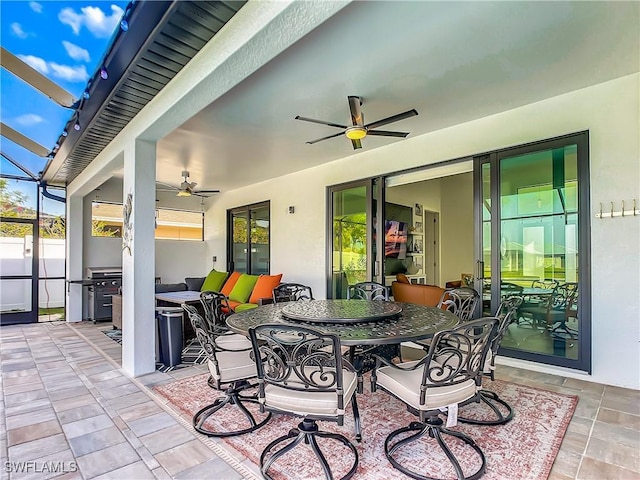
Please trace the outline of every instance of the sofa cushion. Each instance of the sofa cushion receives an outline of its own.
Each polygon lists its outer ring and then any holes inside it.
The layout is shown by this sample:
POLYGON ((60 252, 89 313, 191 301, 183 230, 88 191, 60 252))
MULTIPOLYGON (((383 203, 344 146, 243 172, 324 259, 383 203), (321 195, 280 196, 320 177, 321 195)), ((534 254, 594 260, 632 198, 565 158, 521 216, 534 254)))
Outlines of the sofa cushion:
POLYGON ((232 290, 228 296, 230 300, 235 301, 242 303, 246 303, 251 295, 251 293, 259 277, 260 276, 246 274, 242 273, 237 281, 232 290))
POLYGON ((219 292, 224 284, 228 276, 228 272, 222 272, 212 269, 205 279, 200 288, 196 289, 202 291, 210 291, 219 292))
POLYGON ((241 312, 245 310, 254 309, 252 308, 257 308, 258 305, 253 303, 242 303, 234 307, 234 311, 237 312, 241 312))
POLYGON ((281 283, 282 273, 277 275, 260 275, 254 287, 249 299, 249 303, 257 304, 260 299, 267 298, 272 298, 273 294, 273 289, 277 287, 281 283))
POLYGON ((187 290, 192 291, 201 291, 201 288, 206 277, 186 277, 185 282, 187 286, 187 290))
POLYGON ((237 281, 240 277, 242 273, 236 272, 232 272, 225 282, 220 292, 221 293, 228 297, 229 297, 230 294, 237 281))
POLYGON ((177 291, 184 291, 188 289, 186 283, 176 283, 174 284, 155 284, 155 293, 163 293, 177 291))

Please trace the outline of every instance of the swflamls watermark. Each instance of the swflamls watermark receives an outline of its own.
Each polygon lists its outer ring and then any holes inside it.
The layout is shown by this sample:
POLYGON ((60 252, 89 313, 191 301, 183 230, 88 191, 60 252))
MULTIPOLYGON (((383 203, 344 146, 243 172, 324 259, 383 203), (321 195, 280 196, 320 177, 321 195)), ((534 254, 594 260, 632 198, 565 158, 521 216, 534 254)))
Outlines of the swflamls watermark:
POLYGON ((4 461, 4 471, 8 473, 69 473, 78 471, 78 467, 76 461, 48 461, 44 462, 34 461, 4 461))

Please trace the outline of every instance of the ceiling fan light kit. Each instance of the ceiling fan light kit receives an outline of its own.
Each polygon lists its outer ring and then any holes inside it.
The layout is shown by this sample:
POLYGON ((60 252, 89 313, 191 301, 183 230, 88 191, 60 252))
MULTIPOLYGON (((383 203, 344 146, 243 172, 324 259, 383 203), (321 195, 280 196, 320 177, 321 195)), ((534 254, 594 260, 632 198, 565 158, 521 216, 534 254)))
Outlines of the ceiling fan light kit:
POLYGON ((296 116, 294 119, 326 125, 332 127, 343 129, 342 132, 306 142, 308 144, 314 144, 323 140, 337 137, 344 134, 352 143, 354 149, 363 148, 360 140, 364 138, 368 135, 377 136, 385 136, 403 138, 408 136, 410 132, 401 132, 374 130, 376 128, 394 122, 413 116, 418 115, 418 111, 414 109, 379 120, 368 124, 364 124, 363 115, 360 109, 362 102, 362 98, 357 96, 347 96, 351 117, 351 125, 343 125, 334 123, 300 116, 296 116))

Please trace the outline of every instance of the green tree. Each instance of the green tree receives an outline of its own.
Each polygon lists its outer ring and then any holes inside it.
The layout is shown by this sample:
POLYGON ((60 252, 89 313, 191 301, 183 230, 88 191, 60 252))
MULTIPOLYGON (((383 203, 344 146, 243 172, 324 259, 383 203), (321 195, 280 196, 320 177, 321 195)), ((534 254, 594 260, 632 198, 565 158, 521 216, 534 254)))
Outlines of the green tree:
MULTIPOLYGON (((24 207, 29 198, 25 193, 13 190, 9 190, 7 179, 0 179, 0 213, 2 217, 16 218, 35 217, 35 210, 24 207)), ((26 224, 1 222, 0 226, 0 237, 24 237, 32 234, 32 227, 26 224)))

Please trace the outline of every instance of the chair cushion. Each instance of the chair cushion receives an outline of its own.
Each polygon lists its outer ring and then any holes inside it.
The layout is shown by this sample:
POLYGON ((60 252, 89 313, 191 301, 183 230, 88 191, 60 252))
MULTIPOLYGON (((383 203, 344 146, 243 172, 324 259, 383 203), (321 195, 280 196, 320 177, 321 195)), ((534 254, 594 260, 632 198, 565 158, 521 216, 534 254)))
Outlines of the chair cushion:
POLYGON ((279 285, 281 281, 282 273, 277 275, 260 275, 254 287, 249 299, 249 303, 257 304, 260 299, 267 298, 272 298, 273 294, 273 289, 279 285))
MULTIPOLYGON (((265 405, 302 416, 311 415, 325 415, 336 416, 345 412, 338 411, 337 394, 333 392, 296 391, 283 388, 276 385, 265 385, 265 405)), ((344 405, 348 403, 354 393, 357 386, 357 377, 355 373, 347 370, 343 370, 344 405)))
POLYGON ((221 293, 228 297, 242 273, 238 272, 232 272, 227 279, 221 289, 220 292, 221 293))
POLYGON ((247 303, 253 289, 259 277, 256 275, 251 275, 242 273, 237 281, 232 290, 228 296, 229 300, 236 301, 242 303, 247 303))
MULTIPOLYGON (((475 381, 471 379, 459 384, 442 386, 427 387, 424 406, 420 404, 420 390, 423 373, 423 367, 415 370, 404 371, 388 366, 377 370, 377 384, 415 409, 425 411, 438 409, 456 403, 462 402, 474 396, 477 390, 475 381)), ((416 364, 418 362, 409 362, 398 365, 408 367, 416 364)), ((436 362, 432 362, 432 366, 438 366, 436 362)))
POLYGON ((215 338, 215 342, 217 346, 224 349, 233 350, 240 350, 244 349, 249 350, 252 348, 251 342, 248 338, 243 335, 237 334, 227 334, 225 335, 220 335, 215 338))
POLYGON ((219 292, 228 276, 228 272, 220 272, 213 269, 207 276, 202 284, 200 288, 194 290, 219 292))
POLYGON ((249 378, 253 378, 257 376, 256 366, 254 361, 250 358, 250 351, 242 351, 238 352, 219 352, 215 354, 218 361, 220 372, 217 372, 215 366, 211 360, 207 361, 210 373, 213 378, 222 382, 229 382, 241 379, 249 378))
POLYGON ((178 291, 183 291, 187 290, 187 285, 184 283, 176 283, 174 284, 155 284, 155 293, 162 293, 178 291))

